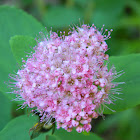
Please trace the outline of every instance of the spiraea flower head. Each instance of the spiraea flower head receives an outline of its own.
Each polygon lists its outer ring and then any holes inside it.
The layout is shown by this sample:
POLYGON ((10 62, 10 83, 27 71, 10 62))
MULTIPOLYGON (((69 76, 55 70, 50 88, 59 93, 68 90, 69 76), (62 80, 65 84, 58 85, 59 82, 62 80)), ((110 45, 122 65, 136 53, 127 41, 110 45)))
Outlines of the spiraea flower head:
POLYGON ((42 39, 34 48, 35 52, 30 55, 27 59, 27 61, 23 61, 23 65, 21 69, 18 70, 16 78, 15 90, 14 91, 21 99, 25 101, 23 105, 27 105, 31 108, 36 108, 43 115, 42 119, 49 118, 54 118, 57 123, 57 129, 62 128, 70 132, 75 127, 77 132, 87 131, 87 132, 91 130, 91 125, 90 123, 93 118, 97 118, 100 114, 98 110, 102 104, 108 104, 112 103, 110 98, 110 94, 112 94, 111 89, 117 85, 112 82, 116 73, 111 67, 110 71, 107 66, 109 56, 104 53, 108 50, 108 46, 105 41, 109 38, 111 31, 105 31, 103 34, 103 28, 99 31, 93 24, 91 27, 87 25, 82 25, 81 27, 77 27, 68 33, 68 37, 64 34, 59 37, 57 33, 53 32, 50 32, 50 36, 42 39))

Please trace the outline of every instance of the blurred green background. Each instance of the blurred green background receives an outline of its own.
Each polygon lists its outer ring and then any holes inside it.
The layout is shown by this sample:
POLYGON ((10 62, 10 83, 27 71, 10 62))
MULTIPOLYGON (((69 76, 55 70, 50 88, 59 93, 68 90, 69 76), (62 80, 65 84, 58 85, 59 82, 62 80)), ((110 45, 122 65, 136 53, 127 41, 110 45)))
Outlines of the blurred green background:
MULTIPOLYGON (((134 53, 140 53, 140 0, 0 0, 0 5, 4 4, 14 6, 18 8, 22 9, 33 16, 39 21, 46 27, 49 32, 52 26, 52 30, 57 32, 65 30, 67 35, 69 28, 74 26, 78 24, 79 25, 84 23, 90 25, 94 24, 100 29, 104 23, 105 24, 105 28, 109 29, 113 29, 111 36, 112 38, 107 41, 110 49, 108 51, 109 55, 124 55, 134 53)), ((98 120, 93 120, 93 126, 92 131, 99 135, 106 140, 140 140, 140 106, 137 107, 121 112, 110 115, 105 115, 105 121, 101 116, 98 120)), ((6 98, 0 104, 0 105, 4 104, 8 105, 6 107, 7 112, 6 116, 10 111, 12 114, 12 119, 13 118, 22 114, 24 114, 24 110, 20 110, 16 111, 17 104, 9 102, 6 98), (8 107, 12 103, 12 109, 8 107)), ((1 125, 4 121, 0 121, 1 125)), ((1 97, 5 95, 0 94, 1 97)), ((9 118, 6 121, 10 120, 11 118, 9 118)))

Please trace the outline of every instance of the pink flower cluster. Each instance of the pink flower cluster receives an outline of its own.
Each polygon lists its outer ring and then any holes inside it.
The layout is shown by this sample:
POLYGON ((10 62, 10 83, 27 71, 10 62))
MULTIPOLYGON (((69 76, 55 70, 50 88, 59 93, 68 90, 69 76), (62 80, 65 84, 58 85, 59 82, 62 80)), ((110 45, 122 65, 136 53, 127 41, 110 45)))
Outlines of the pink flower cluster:
POLYGON ((32 108, 36 107, 39 112, 44 112, 52 117, 56 119, 57 125, 57 129, 61 127, 66 130, 70 132, 75 127, 77 132, 87 131, 87 132, 91 130, 91 123, 92 118, 96 118, 100 115, 98 109, 101 105, 106 103, 110 104, 109 94, 111 94, 110 89, 116 87, 112 82, 114 74, 112 70, 108 70, 107 63, 109 57, 105 52, 109 49, 105 41, 106 39, 110 38, 110 31, 108 31, 106 36, 104 32, 102 34, 103 28, 100 32, 94 25, 91 26, 83 25, 77 28, 70 31, 68 36, 63 35, 62 34, 60 38, 57 33, 51 31, 49 38, 44 38, 44 40, 38 43, 38 45, 34 47, 35 52, 28 56, 27 61, 23 61, 23 67, 17 72, 16 85, 15 85, 18 90, 14 91, 25 101, 24 105, 27 105, 32 108))

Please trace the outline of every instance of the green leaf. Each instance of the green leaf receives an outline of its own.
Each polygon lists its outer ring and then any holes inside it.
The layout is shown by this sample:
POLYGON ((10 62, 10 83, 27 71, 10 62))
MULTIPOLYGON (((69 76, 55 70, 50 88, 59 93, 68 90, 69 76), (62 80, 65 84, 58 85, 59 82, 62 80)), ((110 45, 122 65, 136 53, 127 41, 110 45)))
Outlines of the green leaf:
POLYGON ((10 40, 10 45, 14 56, 17 61, 21 66, 22 62, 22 59, 20 58, 24 58, 25 61, 26 59, 26 54, 27 56, 29 52, 30 54, 32 50, 33 52, 33 48, 37 43, 34 38, 29 36, 24 36, 19 35, 12 37, 10 40))
POLYGON ((0 130, 4 128, 3 127, 11 120, 11 112, 12 114, 11 109, 12 104, 8 98, 7 100, 7 98, 1 91, 0 94, 0 108, 1 112, 0 117, 0 130))
MULTIPOLYGON (((115 104, 106 105, 110 108, 116 111, 116 112, 119 111, 125 110, 129 108, 131 108, 139 104, 140 104, 140 70, 140 54, 130 54, 132 55, 120 56, 115 56, 110 57, 110 64, 115 66, 117 71, 119 72, 119 71, 123 70, 125 73, 115 80, 115 82, 125 82, 125 84, 124 84, 117 86, 121 88, 121 93, 123 93, 124 94, 117 95, 113 95, 122 99, 123 100, 118 99, 118 100, 113 103, 115 104)), ((106 108, 104 112, 105 114, 109 114, 113 113, 113 112, 107 109, 106 108)))
MULTIPOLYGON (((0 133, 0 139, 3 140, 20 140, 18 139, 23 140, 30 140, 29 131, 29 130, 37 121, 37 117, 35 116, 31 116, 23 115, 21 116, 16 118, 10 121, 0 133)), ((43 134, 42 136, 40 136, 34 140, 45 140, 45 138, 43 134)))
POLYGON ((102 138, 101 138, 95 134, 91 133, 88 135, 84 135, 83 133, 79 133, 74 130, 71 132, 67 132, 67 131, 63 129, 59 129, 55 131, 54 135, 50 136, 49 135, 49 140, 55 139, 58 140, 67 140, 65 139, 70 140, 86 140, 84 139, 93 140, 102 140, 102 138))
POLYGON ((100 134, 109 130, 111 127, 116 126, 118 125, 120 130, 120 124, 124 123, 128 124, 130 122, 131 124, 131 120, 133 120, 134 115, 135 117, 134 113, 135 115, 135 110, 133 109, 129 109, 121 112, 118 112, 116 113, 105 117, 105 120, 101 120, 95 129, 95 132, 98 132, 100 134))
POLYGON ((79 23, 79 18, 82 19, 83 17, 82 13, 77 9, 75 8, 68 8, 60 6, 56 6, 58 7, 50 7, 42 19, 43 22, 45 26, 49 27, 53 27, 54 29, 58 28, 62 28, 67 27, 70 25, 71 25, 79 23))
MULTIPOLYGON (((4 81, 8 81, 9 77, 8 78, 9 73, 12 73, 17 70, 16 62, 11 51, 10 44, 9 46, 9 41, 10 37, 17 35, 27 35, 35 37, 44 27, 35 19, 30 15, 29 15, 25 12, 19 9, 13 7, 5 6, 0 6, 0 70, 1 68, 0 76, 1 80, 0 81, 0 90, 4 93, 7 91, 9 91, 6 84, 4 84, 4 81)), ((8 97, 13 98, 13 97, 8 94, 7 95, 8 97)))

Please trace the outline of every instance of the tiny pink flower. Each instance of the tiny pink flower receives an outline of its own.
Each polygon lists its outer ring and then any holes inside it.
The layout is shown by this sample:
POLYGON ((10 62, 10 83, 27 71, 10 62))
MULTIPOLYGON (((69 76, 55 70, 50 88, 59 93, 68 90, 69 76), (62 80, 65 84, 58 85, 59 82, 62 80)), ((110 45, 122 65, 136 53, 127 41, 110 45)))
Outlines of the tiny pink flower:
POLYGON ((79 125, 79 122, 74 120, 72 120, 72 125, 75 127, 79 125))
POLYGON ((78 126, 77 128, 76 126, 76 130, 79 134, 80 133, 83 131, 83 127, 82 126, 78 126))
POLYGON ((88 124, 88 120, 81 120, 80 123, 83 124, 88 124))
POLYGON ((100 114, 98 110, 102 104, 108 104, 112 103, 110 96, 112 94, 111 89, 118 85, 113 83, 113 78, 116 74, 113 67, 109 70, 105 61, 107 62, 109 57, 106 53, 108 47, 105 41, 106 39, 110 38, 110 31, 107 31, 108 35, 105 35, 106 32, 102 33, 103 29, 99 32, 93 24, 91 27, 86 25, 82 25, 81 27, 78 27, 69 32, 67 36, 63 35, 59 37, 57 33, 53 32, 50 32, 50 38, 45 38, 34 47, 35 52, 28 56, 27 61, 22 60, 23 64, 22 68, 18 70, 16 78, 14 94, 15 93, 20 96, 21 99, 25 101, 23 106, 27 105, 32 108, 36 108, 42 115, 46 116, 46 114, 52 118, 54 118, 57 123, 57 129, 62 128, 70 132, 74 127, 78 133, 85 131, 89 132, 91 129, 90 123, 93 118, 97 118, 100 114))
POLYGON ((88 133, 91 129, 91 124, 84 124, 83 126, 83 130, 87 131, 88 133))

